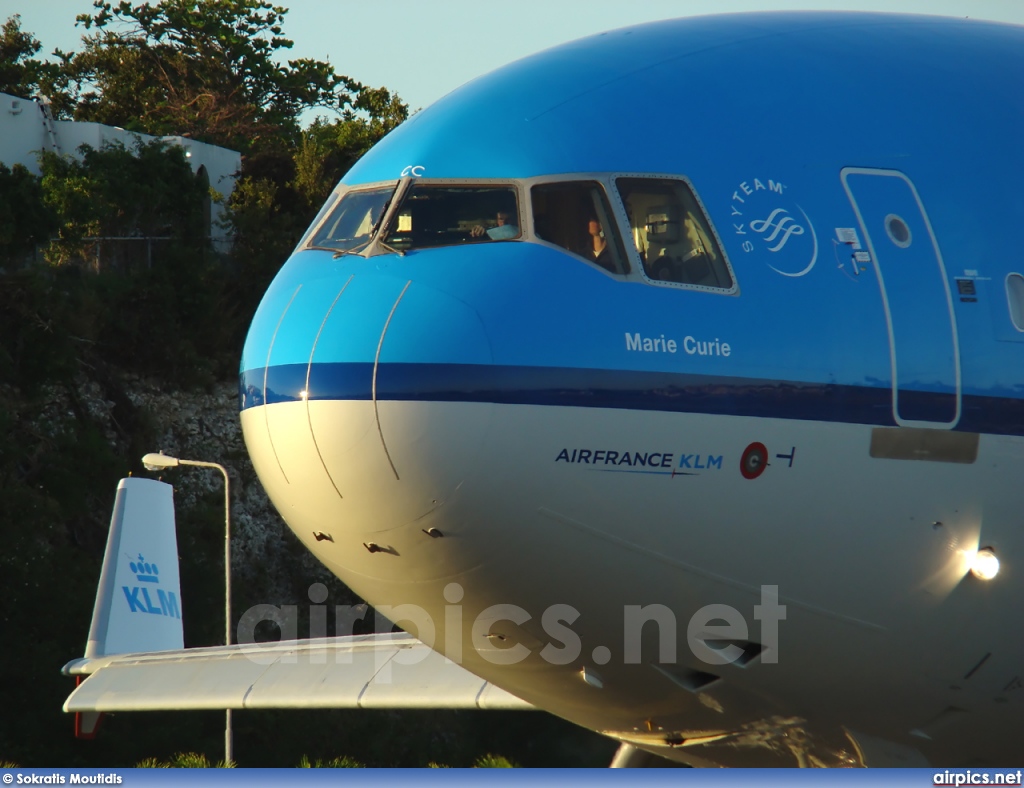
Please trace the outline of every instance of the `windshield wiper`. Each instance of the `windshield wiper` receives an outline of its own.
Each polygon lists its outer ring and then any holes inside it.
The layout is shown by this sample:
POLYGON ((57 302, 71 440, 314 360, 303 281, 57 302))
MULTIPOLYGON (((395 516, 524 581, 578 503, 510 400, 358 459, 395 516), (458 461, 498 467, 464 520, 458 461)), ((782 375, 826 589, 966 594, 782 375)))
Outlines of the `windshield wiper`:
POLYGON ((357 246, 346 249, 337 250, 333 255, 332 259, 336 259, 349 254, 357 254, 372 243, 372 236, 371 239, 357 246))
POLYGON ((389 209, 394 195, 394 191, 391 196, 384 204, 377 220, 371 229, 369 234, 371 241, 375 238, 381 226, 381 224, 389 209))
POLYGON ((377 245, 387 250, 400 256, 405 256, 406 253, 405 250, 400 250, 395 248, 381 240, 377 242, 377 245))

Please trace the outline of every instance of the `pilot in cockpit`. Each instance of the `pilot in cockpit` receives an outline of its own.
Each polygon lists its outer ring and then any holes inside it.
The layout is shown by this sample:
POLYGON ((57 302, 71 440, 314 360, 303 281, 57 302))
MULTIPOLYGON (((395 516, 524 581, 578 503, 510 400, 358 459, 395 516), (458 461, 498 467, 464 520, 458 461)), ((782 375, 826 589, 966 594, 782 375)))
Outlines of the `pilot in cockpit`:
POLYGON ((515 214, 509 211, 502 210, 497 212, 496 217, 496 226, 488 229, 479 224, 473 227, 470 232, 471 237, 476 238, 481 238, 485 235, 492 240, 502 240, 516 237, 519 233, 519 229, 515 222, 515 214))
POLYGON ((615 266, 601 222, 596 216, 592 215, 588 219, 588 240, 583 256, 588 258, 610 271, 615 271, 615 266))

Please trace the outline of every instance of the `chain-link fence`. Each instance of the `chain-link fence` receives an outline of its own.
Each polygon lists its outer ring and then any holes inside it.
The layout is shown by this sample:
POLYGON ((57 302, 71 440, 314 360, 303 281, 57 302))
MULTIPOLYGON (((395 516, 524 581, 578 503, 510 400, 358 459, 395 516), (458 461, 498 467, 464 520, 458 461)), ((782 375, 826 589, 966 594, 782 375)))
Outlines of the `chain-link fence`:
MULTIPOLYGON (((51 239, 49 248, 37 248, 28 264, 35 262, 47 262, 59 265, 76 265, 96 273, 115 271, 125 273, 149 269, 164 262, 170 255, 180 250, 183 243, 181 238, 169 236, 96 236, 73 241, 57 238, 51 239)), ((225 253, 231 246, 231 238, 206 238, 189 241, 188 245, 202 245, 219 255, 225 253)))

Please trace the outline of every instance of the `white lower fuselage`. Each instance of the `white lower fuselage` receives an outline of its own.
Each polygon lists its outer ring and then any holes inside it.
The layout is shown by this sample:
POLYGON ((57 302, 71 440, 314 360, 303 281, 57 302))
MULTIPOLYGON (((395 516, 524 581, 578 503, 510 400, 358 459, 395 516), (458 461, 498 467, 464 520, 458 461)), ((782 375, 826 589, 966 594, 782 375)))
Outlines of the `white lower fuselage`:
POLYGON ((269 496, 300 540, 356 593, 470 671, 560 717, 696 765, 849 764, 910 759, 916 750, 934 764, 1005 758, 1022 710, 1017 678, 1024 670, 1024 639, 1013 621, 999 619, 1021 596, 1021 576, 1008 567, 991 583, 968 573, 978 547, 994 545, 1000 554, 1019 554, 1022 543, 1012 491, 1024 457, 1024 439, 981 434, 974 463, 871 456, 883 428, 839 423, 614 409, 483 403, 360 400, 284 402, 246 409, 241 415, 246 442, 269 496), (767 449, 768 466, 758 473, 742 473, 743 452, 758 442, 767 449), (737 660, 706 659, 716 637, 739 644, 737 660), (739 614, 717 615, 708 605, 728 606, 739 614), (770 613, 772 586, 784 611, 770 613))

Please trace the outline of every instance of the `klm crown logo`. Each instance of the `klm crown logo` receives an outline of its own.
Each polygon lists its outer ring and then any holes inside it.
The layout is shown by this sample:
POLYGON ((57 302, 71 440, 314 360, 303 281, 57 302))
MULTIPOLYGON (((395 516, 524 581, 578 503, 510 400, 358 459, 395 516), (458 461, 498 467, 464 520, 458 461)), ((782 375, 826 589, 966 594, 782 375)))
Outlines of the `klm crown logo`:
POLYGON ((146 563, 143 555, 139 554, 137 562, 130 562, 129 567, 136 576, 139 582, 159 583, 159 571, 156 564, 146 563))
POLYGON ((167 616, 180 619, 181 617, 179 605, 175 593, 156 587, 156 605, 150 595, 150 588, 145 586, 159 585, 159 569, 156 563, 147 562, 143 555, 139 552, 137 560, 130 561, 128 567, 137 580, 143 586, 122 586, 131 613, 137 613, 167 616))

